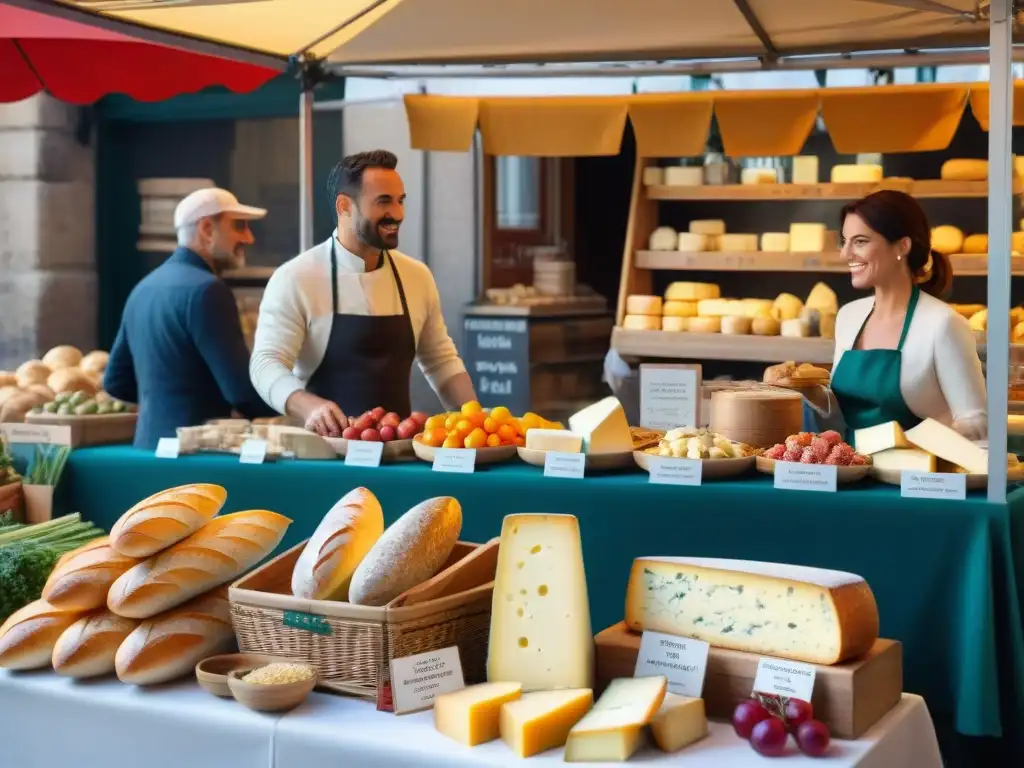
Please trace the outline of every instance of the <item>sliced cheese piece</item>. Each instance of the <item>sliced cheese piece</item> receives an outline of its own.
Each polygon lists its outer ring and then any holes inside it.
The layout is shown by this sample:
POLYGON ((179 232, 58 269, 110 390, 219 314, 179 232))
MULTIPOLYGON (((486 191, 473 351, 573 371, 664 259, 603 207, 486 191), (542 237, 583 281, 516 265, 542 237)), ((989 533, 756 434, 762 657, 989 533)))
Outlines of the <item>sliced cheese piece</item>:
POLYGON ((755 234, 743 234, 732 233, 719 236, 719 249, 725 252, 757 252, 758 248, 758 236, 755 234))
POLYGON ((689 230, 692 233, 719 236, 725 233, 725 224, 724 220, 694 220, 689 223, 689 230))
POLYGON ((942 165, 940 172, 940 178, 944 180, 967 180, 980 181, 987 180, 988 170, 988 164, 987 160, 957 158, 948 160, 942 165))
POLYGON ((728 335, 746 335, 751 333, 753 319, 745 316, 725 316, 721 318, 721 333, 728 335))
POLYGON ((721 317, 695 317, 689 318, 688 327, 688 331, 692 333, 718 333, 721 329, 721 317))
POLYGON ((569 417, 569 430, 583 436, 583 449, 585 453, 591 454, 632 452, 633 441, 624 409, 617 398, 611 396, 594 403, 569 417))
POLYGON ((632 315, 662 315, 662 298, 659 296, 643 295, 629 295, 626 301, 626 313, 632 315))
POLYGON ((875 164, 847 164, 833 166, 831 173, 831 183, 874 183, 881 182, 883 178, 883 170, 881 165, 875 164))
POLYGON ((661 185, 665 183, 665 173, 663 168, 655 166, 648 166, 643 169, 642 182, 645 186, 650 186, 661 185))
POLYGON ((689 323, 691 318, 678 316, 666 315, 662 317, 662 324, 661 328, 663 331, 678 332, 686 332, 689 328, 689 323))
POLYGON ((891 448, 872 454, 872 467, 887 470, 910 470, 928 472, 936 472, 937 461, 935 456, 923 450, 910 448, 891 448))
POLYGON ((800 317, 781 321, 780 333, 782 337, 797 338, 807 338, 812 335, 809 323, 804 319, 800 317))
POLYGON ((767 232, 762 234, 761 239, 761 251, 774 253, 779 252, 788 252, 790 249, 790 233, 767 232))
POLYGON ((822 282, 818 282, 812 289, 805 303, 805 306, 825 312, 835 313, 838 312, 838 299, 836 293, 826 284, 822 282))
POLYGON ((818 223, 795 223, 790 225, 790 252, 811 252, 820 253, 826 251, 826 225, 818 223))
POLYGON ((785 564, 706 558, 647 557, 635 559, 627 588, 626 623, 636 632, 650 630, 703 640, 713 646, 808 662, 831 665, 867 652, 878 637, 879 618, 874 596, 863 578, 854 574, 785 564))
POLYGON ((520 682, 525 692, 561 688, 592 688, 594 649, 578 520, 572 515, 512 514, 503 520, 493 592, 487 663, 488 682, 520 682))
POLYGON ((854 430, 854 447, 857 452, 867 456, 886 450, 896 448, 906 448, 910 447, 903 430, 897 421, 891 421, 866 428, 854 430))
POLYGON ((815 184, 819 182, 819 158, 816 156, 794 156, 793 163, 792 181, 796 184, 815 184))
POLYGON ((793 295, 788 293, 781 293, 775 300, 773 305, 772 316, 781 321, 790 320, 798 317, 803 307, 803 303, 800 299, 793 295))
POLYGON ((929 417, 905 433, 905 438, 912 445, 922 449, 944 460, 964 468, 968 473, 987 474, 988 468, 988 451, 975 444, 951 428, 929 417))
POLYGON ((661 707, 667 691, 667 679, 663 676, 632 678, 619 678, 612 681, 593 707, 569 732, 564 755, 565 762, 624 762, 644 743, 644 729, 661 707))
POLYGON ((693 317, 698 315, 698 301, 667 300, 663 306, 663 315, 675 317, 693 317))
POLYGON ((631 330, 660 330, 661 326, 661 317, 650 315, 625 315, 623 321, 623 328, 631 330))
POLYGON ((931 231, 931 245, 932 249, 943 254, 950 255, 963 252, 964 236, 963 232, 957 227, 949 225, 942 225, 933 228, 931 231))
POLYGON ((720 297, 720 287, 716 284, 688 282, 672 282, 665 291, 665 301, 696 301, 720 297))
POLYGON ((781 332, 781 325, 780 321, 772 317, 759 317, 753 318, 752 324, 752 332, 754 335, 767 336, 778 336, 781 332))
POLYGON ((709 237, 706 235, 687 232, 679 232, 677 242, 677 250, 685 252, 702 252, 708 250, 709 244, 709 237))
POLYGON ((677 231, 670 227, 658 227, 650 235, 648 246, 650 250, 657 251, 669 251, 676 250, 678 241, 677 231))
POLYGON ((499 724, 502 707, 505 703, 519 699, 522 693, 522 684, 509 682, 475 684, 461 690, 435 696, 433 707, 435 728, 441 733, 462 744, 472 747, 498 738, 500 734, 499 724))
POLYGON ((973 234, 964 238, 962 246, 962 252, 966 254, 986 254, 988 251, 988 238, 987 234, 973 234))
POLYGON ((741 185, 773 184, 778 182, 777 168, 743 168, 741 171, 741 185))
POLYGON ((695 186, 702 185, 704 180, 703 175, 703 167, 695 166, 669 166, 665 168, 665 184, 671 186, 695 186))
POLYGON ((582 436, 567 430, 533 428, 526 431, 525 446, 528 449, 574 453, 582 452, 582 436))
POLYGON ((563 689, 548 691, 539 691, 527 693, 517 700, 504 705, 501 709, 499 727, 501 738, 519 758, 526 758, 550 749, 563 746, 572 727, 589 711, 593 704, 593 694, 591 689, 563 689))
POLYGON ((675 752, 694 743, 707 735, 709 731, 703 699, 678 695, 668 691, 659 710, 651 720, 650 727, 655 743, 664 752, 675 752))

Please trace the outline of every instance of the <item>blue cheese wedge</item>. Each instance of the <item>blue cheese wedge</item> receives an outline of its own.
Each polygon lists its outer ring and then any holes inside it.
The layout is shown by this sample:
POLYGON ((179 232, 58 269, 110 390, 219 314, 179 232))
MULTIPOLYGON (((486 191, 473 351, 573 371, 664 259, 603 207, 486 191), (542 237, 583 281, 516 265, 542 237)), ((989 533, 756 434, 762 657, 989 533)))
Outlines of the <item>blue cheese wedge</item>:
POLYGON ((629 581, 626 603, 626 622, 633 631, 651 630, 703 640, 713 646, 812 663, 831 665, 865 654, 878 638, 879 620, 875 597, 864 579, 854 574, 800 566, 748 561, 704 558, 646 557, 635 559, 629 581))

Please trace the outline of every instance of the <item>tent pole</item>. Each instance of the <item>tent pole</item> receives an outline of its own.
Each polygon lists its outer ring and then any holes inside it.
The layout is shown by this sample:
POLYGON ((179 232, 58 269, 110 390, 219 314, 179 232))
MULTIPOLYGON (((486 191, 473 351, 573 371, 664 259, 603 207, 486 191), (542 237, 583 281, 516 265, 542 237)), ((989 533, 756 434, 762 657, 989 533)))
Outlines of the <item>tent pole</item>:
POLYGON ((986 338, 988 438, 989 456, 987 497, 989 502, 1006 503, 1010 288, 1011 276, 1011 231, 1013 210, 1011 141, 1012 136, 1013 86, 1011 49, 1012 45, 1013 0, 992 0, 990 7, 990 41, 989 168, 988 216, 989 250, 987 287, 988 322, 986 338))
POLYGON ((312 88, 303 87, 300 98, 299 113, 299 147, 300 163, 299 181, 300 203, 299 209, 300 221, 300 251, 303 252, 313 247, 314 199, 313 158, 313 114, 314 94, 312 88))

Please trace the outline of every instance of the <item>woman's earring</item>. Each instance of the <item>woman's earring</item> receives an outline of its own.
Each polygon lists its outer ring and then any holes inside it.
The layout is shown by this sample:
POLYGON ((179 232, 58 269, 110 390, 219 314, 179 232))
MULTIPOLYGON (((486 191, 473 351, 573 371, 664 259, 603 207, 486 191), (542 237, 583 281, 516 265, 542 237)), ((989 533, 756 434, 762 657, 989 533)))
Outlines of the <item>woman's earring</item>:
POLYGON ((898 255, 897 258, 898 261, 900 261, 902 260, 902 256, 900 255, 898 255))

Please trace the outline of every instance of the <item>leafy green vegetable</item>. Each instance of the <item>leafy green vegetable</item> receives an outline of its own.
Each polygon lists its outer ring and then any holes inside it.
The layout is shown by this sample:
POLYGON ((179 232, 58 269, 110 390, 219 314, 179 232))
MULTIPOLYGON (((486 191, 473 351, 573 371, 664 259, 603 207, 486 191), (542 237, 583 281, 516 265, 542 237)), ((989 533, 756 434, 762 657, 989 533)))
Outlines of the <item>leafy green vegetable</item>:
POLYGON ((29 476, 27 482, 30 484, 56 486, 68 457, 70 453, 70 447, 65 445, 37 445, 32 465, 29 470, 29 476))

